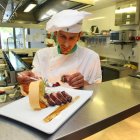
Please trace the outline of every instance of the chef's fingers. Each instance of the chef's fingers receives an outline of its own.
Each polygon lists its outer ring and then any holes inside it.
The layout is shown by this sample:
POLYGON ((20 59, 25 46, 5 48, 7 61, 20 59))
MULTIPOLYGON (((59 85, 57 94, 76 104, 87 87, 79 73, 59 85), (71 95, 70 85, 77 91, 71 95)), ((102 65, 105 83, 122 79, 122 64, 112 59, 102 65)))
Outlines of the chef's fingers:
POLYGON ((72 83, 71 82, 71 86, 76 88, 80 88, 84 86, 84 82, 82 78, 81 80, 76 81, 72 83))
POLYGON ((70 83, 79 79, 84 79, 83 75, 82 74, 78 72, 79 73, 75 73, 69 76, 69 81, 68 82, 70 83))
POLYGON ((25 77, 23 76, 28 76, 32 77, 36 76, 34 75, 36 74, 31 71, 24 71, 19 73, 18 72, 18 76, 25 77))
POLYGON ((36 74, 31 71, 26 71, 18 73, 17 77, 17 81, 19 82, 19 84, 31 83, 29 82, 34 81, 33 78, 39 79, 39 78, 36 74), (31 77, 32 77, 32 78, 31 79, 31 77))
POLYGON ((17 82, 18 80, 19 84, 23 84, 28 83, 32 81, 29 76, 17 76, 17 82))
POLYGON ((69 85, 74 86, 72 87, 76 86, 74 87, 80 87, 84 86, 84 78, 82 74, 80 73, 74 73, 76 74, 72 74, 69 78, 69 82, 68 80, 69 85))

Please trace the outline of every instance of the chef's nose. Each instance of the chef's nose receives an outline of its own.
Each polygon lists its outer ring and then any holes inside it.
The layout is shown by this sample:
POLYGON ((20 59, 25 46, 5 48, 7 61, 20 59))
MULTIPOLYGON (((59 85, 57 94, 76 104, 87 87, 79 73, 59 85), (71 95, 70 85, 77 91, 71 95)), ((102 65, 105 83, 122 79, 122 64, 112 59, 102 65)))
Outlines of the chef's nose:
POLYGON ((68 41, 67 40, 65 43, 65 47, 67 47, 68 49, 69 45, 68 41))

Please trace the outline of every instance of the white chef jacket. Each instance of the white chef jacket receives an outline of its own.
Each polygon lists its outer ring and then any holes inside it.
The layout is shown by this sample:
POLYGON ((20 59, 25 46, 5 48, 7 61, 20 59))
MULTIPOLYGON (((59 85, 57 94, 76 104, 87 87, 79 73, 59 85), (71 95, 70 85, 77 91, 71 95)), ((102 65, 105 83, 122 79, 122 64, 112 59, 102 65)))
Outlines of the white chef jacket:
POLYGON ((77 47, 77 50, 74 52, 70 54, 65 55, 63 54, 58 54, 57 47, 52 47, 50 48, 44 48, 37 51, 33 61, 33 69, 32 71, 38 74, 43 78, 48 80, 48 81, 52 83, 60 81, 62 76, 65 75, 73 74, 77 72, 79 72, 84 76, 84 80, 88 82, 90 84, 100 82, 102 81, 102 77, 101 70, 99 55, 95 52, 87 48, 81 47, 77 47))

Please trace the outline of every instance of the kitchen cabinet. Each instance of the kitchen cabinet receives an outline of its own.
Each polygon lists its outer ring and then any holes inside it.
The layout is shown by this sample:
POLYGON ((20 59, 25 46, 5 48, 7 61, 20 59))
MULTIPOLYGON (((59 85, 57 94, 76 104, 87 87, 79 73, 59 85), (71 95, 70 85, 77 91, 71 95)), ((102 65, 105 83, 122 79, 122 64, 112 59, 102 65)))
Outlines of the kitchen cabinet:
POLYGON ((105 67, 101 67, 102 71, 102 80, 103 82, 115 79, 118 79, 119 77, 119 71, 105 67))
POLYGON ((116 26, 127 25, 132 25, 139 24, 139 8, 140 4, 139 0, 129 0, 125 1, 119 2, 116 4, 115 15, 115 24, 116 26))
POLYGON ((137 71, 128 67, 124 67, 124 62, 121 62, 117 60, 115 62, 114 59, 111 59, 106 61, 102 60, 101 61, 102 76, 102 80, 103 82, 116 79, 120 78, 125 77, 132 74, 136 72, 137 71))

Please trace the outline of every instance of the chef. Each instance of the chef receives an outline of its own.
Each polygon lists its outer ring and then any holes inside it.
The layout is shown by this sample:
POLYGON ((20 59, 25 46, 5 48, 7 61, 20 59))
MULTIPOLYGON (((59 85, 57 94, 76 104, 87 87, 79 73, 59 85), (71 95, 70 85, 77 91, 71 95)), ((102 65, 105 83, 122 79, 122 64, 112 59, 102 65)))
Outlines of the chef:
POLYGON ((49 83, 53 83, 61 81, 64 74, 67 78, 67 82, 70 86, 78 88, 80 88, 86 85, 96 83, 100 83, 102 80, 101 66, 100 63, 99 55, 95 52, 94 51, 84 47, 81 47, 76 44, 80 38, 82 34, 81 28, 82 26, 82 22, 85 17, 89 16, 89 13, 83 11, 79 11, 70 9, 66 10, 64 10, 56 14, 47 22, 46 27, 47 31, 52 32, 53 32, 56 37, 58 44, 56 47, 46 48, 41 49, 37 51, 33 61, 33 67, 32 71, 26 71, 21 73, 18 77, 18 81, 21 83, 26 82, 30 80, 30 76, 35 77, 42 77, 43 79, 47 79, 49 83))
POLYGON ((45 40, 46 47, 54 47, 55 46, 55 42, 51 37, 51 33, 48 32, 46 37, 45 40))

